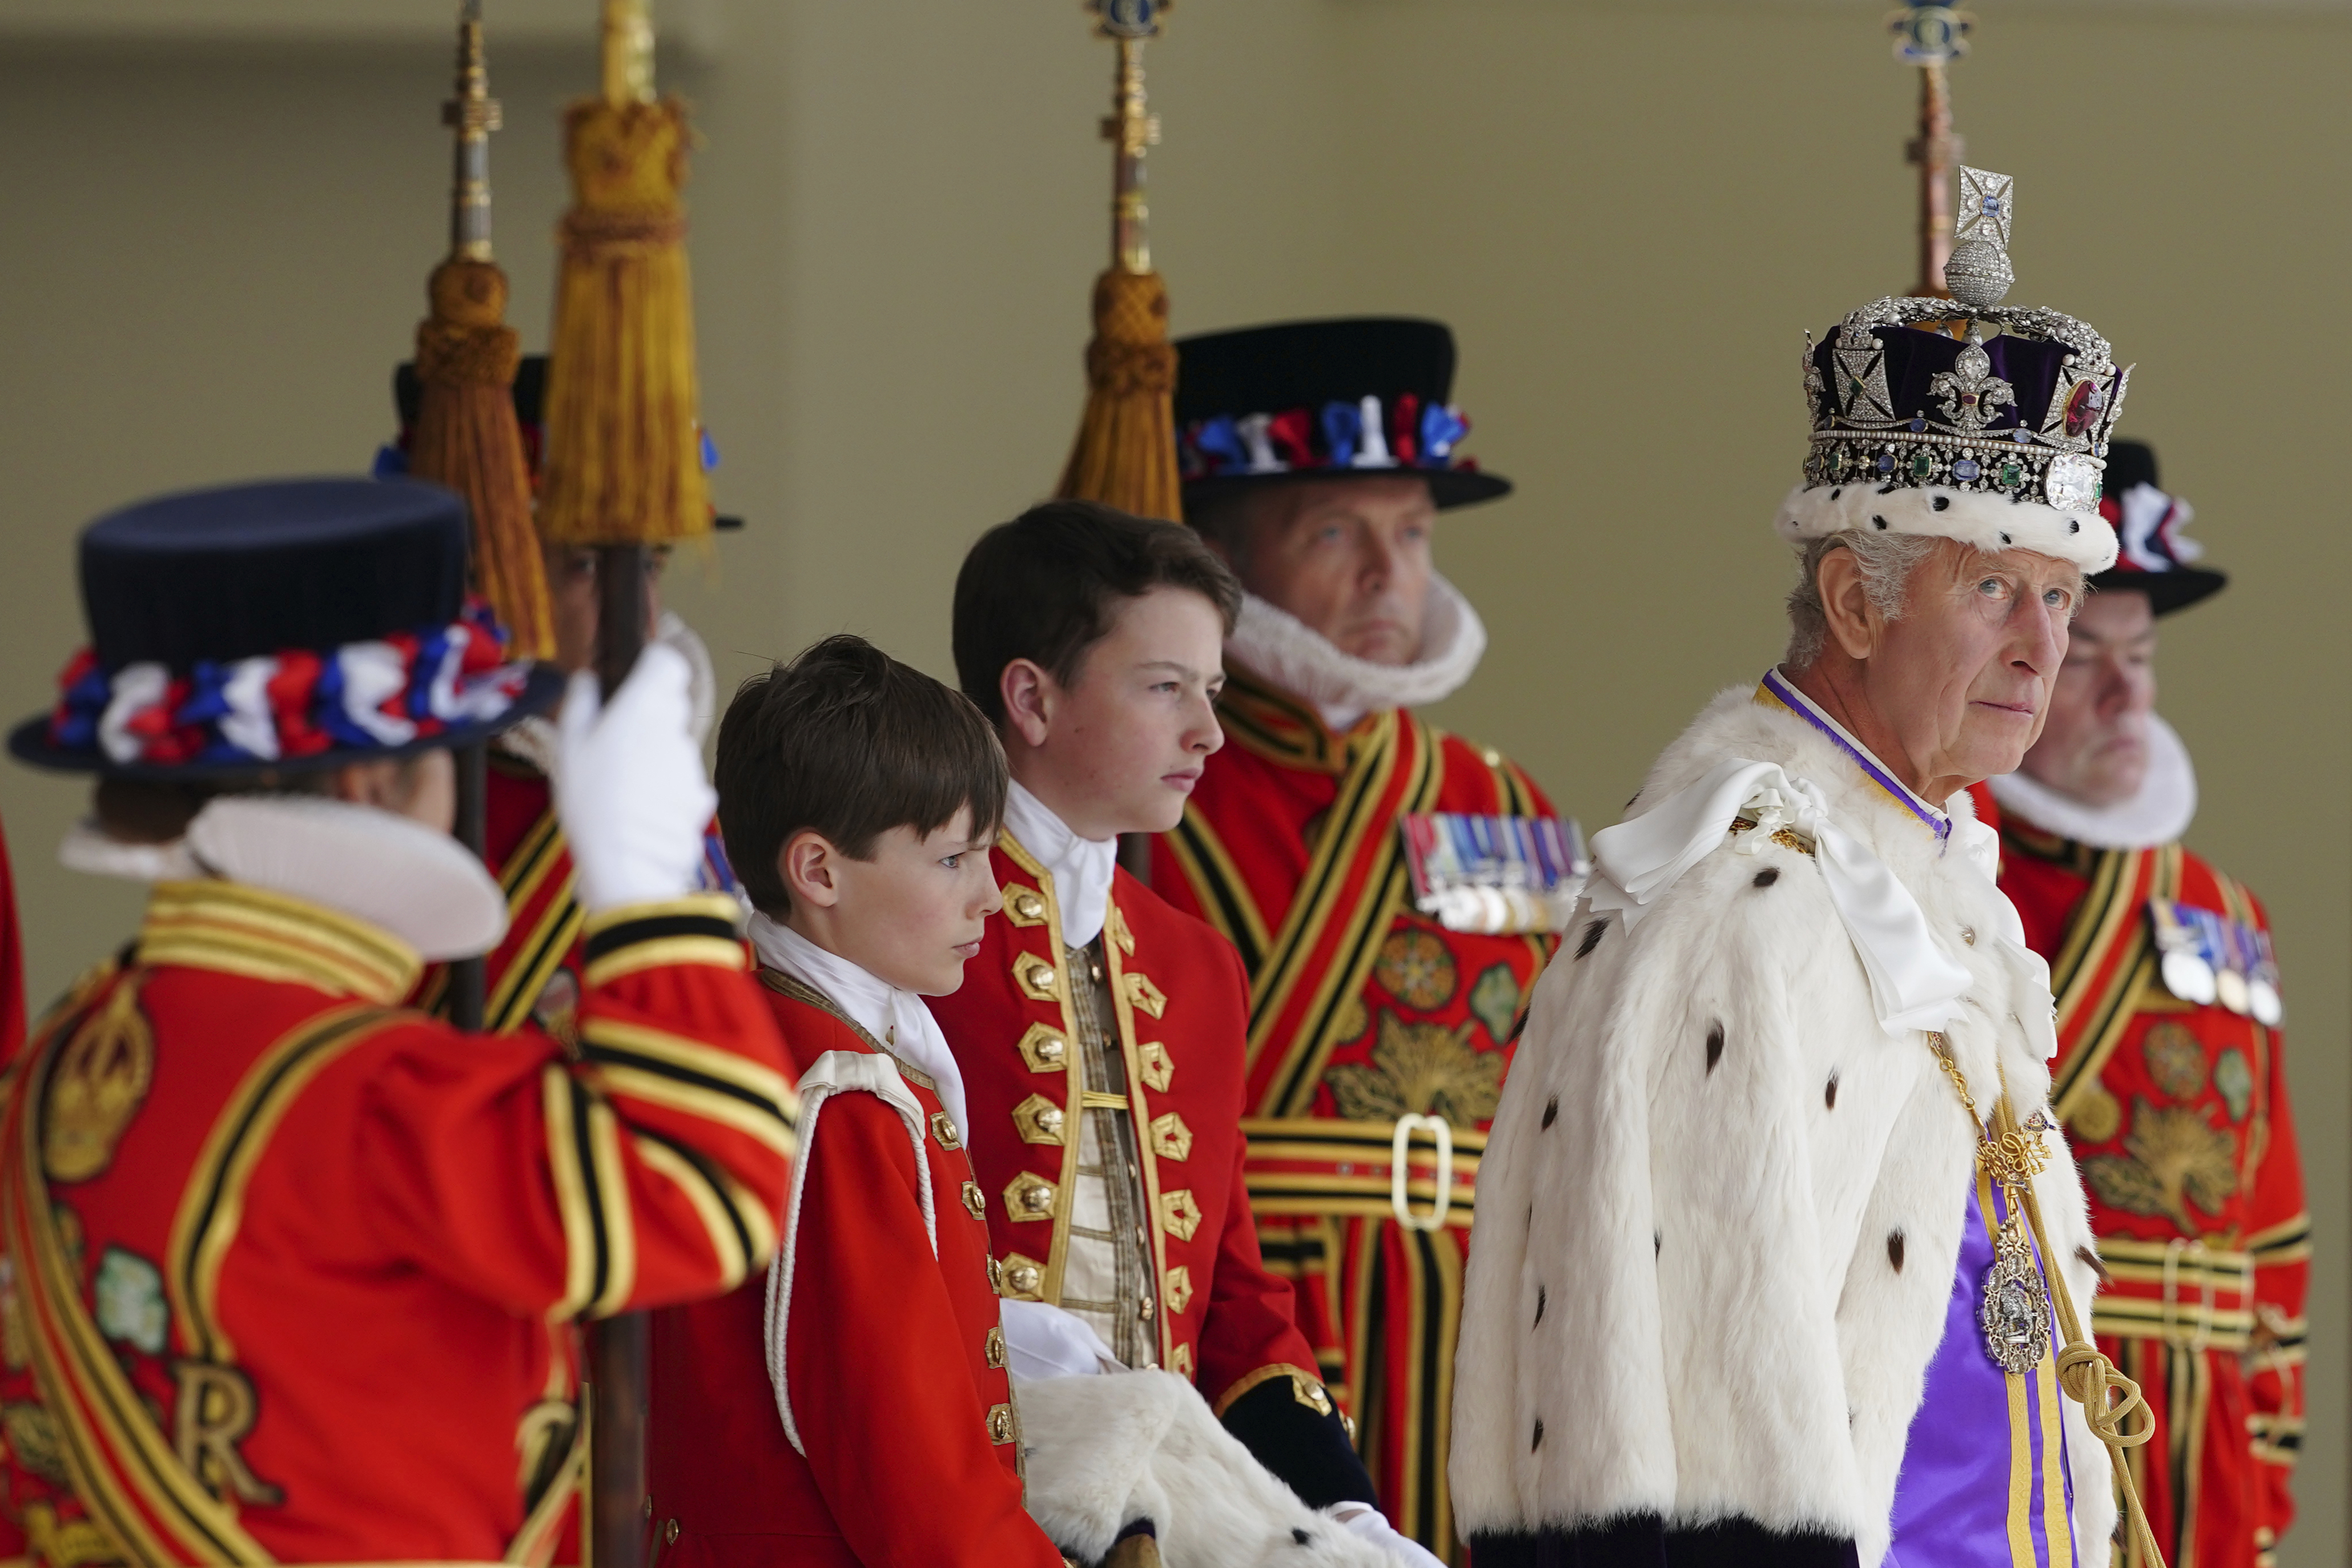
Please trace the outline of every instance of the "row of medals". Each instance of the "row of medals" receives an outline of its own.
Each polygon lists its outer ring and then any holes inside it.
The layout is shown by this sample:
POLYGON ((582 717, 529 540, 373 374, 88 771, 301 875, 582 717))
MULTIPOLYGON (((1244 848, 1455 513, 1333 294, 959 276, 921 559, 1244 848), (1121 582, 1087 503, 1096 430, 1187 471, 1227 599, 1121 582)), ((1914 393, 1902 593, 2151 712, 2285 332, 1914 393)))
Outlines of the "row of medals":
POLYGON ((2268 934, 2212 911, 2152 899, 2149 909, 2164 984, 2177 998, 2200 1005, 2219 1005, 2238 1015, 2252 1017, 2265 1027, 2277 1027, 2284 1016, 2268 934))

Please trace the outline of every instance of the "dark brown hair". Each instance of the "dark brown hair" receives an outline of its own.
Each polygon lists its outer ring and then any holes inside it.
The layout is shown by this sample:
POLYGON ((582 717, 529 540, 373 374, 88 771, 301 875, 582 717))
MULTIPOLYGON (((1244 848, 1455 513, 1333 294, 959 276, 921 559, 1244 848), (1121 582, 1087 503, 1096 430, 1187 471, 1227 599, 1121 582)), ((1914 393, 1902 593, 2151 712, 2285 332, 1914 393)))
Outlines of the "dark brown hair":
POLYGON ((950 824, 960 809, 970 806, 975 837, 992 834, 1001 822, 1008 787, 1007 765, 993 730, 969 700, 941 682, 892 658, 861 637, 840 634, 824 639, 740 687, 719 726, 715 773, 719 818, 729 860, 755 908, 780 919, 791 905, 778 863, 782 848, 797 833, 814 830, 852 858, 867 858, 880 835, 904 826, 925 837, 950 824))
POLYGON ((1180 524, 1146 520, 1097 502, 1060 500, 1043 503, 985 533, 969 552, 958 576, 953 603, 952 647, 962 690, 993 723, 1003 723, 1001 674, 1013 659, 1029 658, 1066 687, 1076 684, 1089 649, 1111 631, 1115 600, 1136 598, 1162 584, 1200 594, 1216 607, 1229 634, 1241 606, 1242 589, 1229 568, 1192 531, 1180 524))

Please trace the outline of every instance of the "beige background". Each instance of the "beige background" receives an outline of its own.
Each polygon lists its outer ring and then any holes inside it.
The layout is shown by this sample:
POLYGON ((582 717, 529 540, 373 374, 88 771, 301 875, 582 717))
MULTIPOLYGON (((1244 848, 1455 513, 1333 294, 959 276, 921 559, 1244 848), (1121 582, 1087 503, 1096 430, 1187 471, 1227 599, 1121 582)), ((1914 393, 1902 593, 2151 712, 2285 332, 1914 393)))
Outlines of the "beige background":
MULTIPOLYGON (((1455 324, 1476 454, 1520 483, 1513 500, 1448 521, 1440 553, 1495 634, 1485 671, 1440 717, 1521 757, 1588 826, 1606 825, 1654 753, 1718 686, 1750 680, 1778 652, 1786 560, 1766 526, 1801 458, 1798 334, 1911 279, 1910 77, 1889 60, 1877 5, 1392 0, 1184 0, 1153 63, 1155 246, 1183 331, 1312 312, 1426 311, 1455 324)), ((2343 518, 2347 108, 2352 23, 2336 7, 1986 4, 1976 54, 1955 73, 1972 160, 2021 176, 2017 298, 2082 313, 2140 364, 2124 427, 2156 442, 2234 589, 2167 629, 2163 707, 2195 749, 2207 798, 2190 841, 2264 893, 2281 929, 2299 1108, 2318 1238, 2304 1520, 2282 1563, 2345 1561, 2347 1123, 2347 716, 2352 553, 2343 518)), ((826 632, 852 628, 944 675, 948 592, 962 544, 1051 484, 1076 419, 1087 284, 1105 249, 1107 52, 1066 0, 951 5, 704 0, 665 80, 700 106, 695 243, 708 418, 726 454, 717 492, 752 523, 675 589, 732 679, 826 632)), ((443 5, 376 0, 344 28, 327 0, 121 0, 92 6, 0 3, 0 711, 33 711, 79 636, 70 567, 73 531, 100 510, 164 488, 270 473, 358 469, 390 428, 389 367, 404 354, 444 232, 443 5)), ((544 0, 520 4, 519 35, 493 61, 510 128, 496 143, 499 230, 527 342, 543 342, 559 182, 553 114, 591 76, 544 0)), ((136 897, 54 868, 78 786, 0 768, 37 999, 130 931, 136 897)))

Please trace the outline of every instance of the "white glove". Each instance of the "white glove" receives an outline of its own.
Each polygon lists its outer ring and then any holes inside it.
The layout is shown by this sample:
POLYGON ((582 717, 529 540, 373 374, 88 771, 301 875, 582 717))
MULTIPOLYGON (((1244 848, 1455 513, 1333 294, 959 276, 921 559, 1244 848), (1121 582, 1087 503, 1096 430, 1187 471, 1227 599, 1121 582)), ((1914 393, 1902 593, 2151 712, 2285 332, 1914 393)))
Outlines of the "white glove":
POLYGON ((1000 1302, 1001 1321, 1009 1351, 1009 1370, 1015 1380, 1025 1381, 1126 1370, 1091 1325, 1074 1314, 1047 1303, 1009 1300, 1000 1302))
POLYGON ((1361 1502, 1345 1502, 1333 1507, 1326 1512, 1351 1533, 1386 1551, 1395 1561, 1418 1568, 1446 1568, 1442 1560, 1417 1542, 1397 1532, 1377 1509, 1361 1502))
POLYGON ((705 776, 698 747, 689 733, 689 666, 673 647, 649 643, 608 707, 602 702, 596 674, 585 670, 572 676, 558 720, 559 766, 554 776, 555 805, 577 873, 579 901, 591 913, 635 903, 677 898, 693 890, 716 796, 705 776))

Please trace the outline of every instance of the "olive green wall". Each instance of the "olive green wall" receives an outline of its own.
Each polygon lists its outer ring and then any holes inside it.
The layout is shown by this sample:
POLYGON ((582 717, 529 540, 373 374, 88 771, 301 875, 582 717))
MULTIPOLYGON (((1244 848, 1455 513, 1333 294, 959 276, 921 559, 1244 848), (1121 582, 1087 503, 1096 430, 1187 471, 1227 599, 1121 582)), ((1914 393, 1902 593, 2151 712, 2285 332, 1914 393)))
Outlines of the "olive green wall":
MULTIPOLYGON (((1715 689, 1750 679, 1777 654, 1787 561, 1766 525, 1801 457, 1798 334, 1911 279, 1910 76, 1889 60, 1875 4, 1384 0, 1185 0, 1150 63, 1167 142, 1154 156, 1155 246, 1183 331, 1308 312, 1426 311, 1455 324, 1476 454, 1520 483, 1513 500, 1447 521, 1440 556, 1493 630, 1486 670, 1440 717, 1520 756, 1589 826, 1608 823, 1654 753, 1715 689)), ((2282 1563, 2344 1561, 2346 1434, 2352 822, 2345 810, 2352 550, 2342 513, 2347 314, 2323 306, 2344 279, 2350 18, 2339 9, 1984 3, 1977 54, 1954 72, 1971 160, 2021 177, 2016 299, 2083 313, 2139 364, 2125 428, 2156 442, 2233 589, 2167 629, 2163 707, 2196 751, 2207 800, 2190 839, 2269 900, 2287 970, 2293 1068, 2318 1237, 2305 1516, 2282 1563)), ((675 575, 674 595, 734 678, 828 631, 853 628, 944 675, 948 587, 962 544, 1051 484, 1076 420, 1087 284, 1105 250, 1107 54, 1066 0, 936 6, 740 0, 696 7, 702 45, 665 79, 700 106, 695 239, 708 418, 725 451, 718 494, 751 526, 675 575)), ((172 486, 278 472, 358 468, 389 428, 388 368, 404 353, 442 236, 446 65, 425 5, 377 40, 306 38, 298 7, 277 6, 232 40, 140 39, 135 16, 103 37, 11 25, 0 7, 0 712, 34 710, 79 634, 71 583, 72 531, 101 508, 172 486)), ((543 342, 558 182, 553 110, 592 76, 586 54, 551 45, 536 3, 530 43, 493 58, 510 128, 495 144, 500 237, 527 342, 543 342)), ((131 929, 135 894, 56 870, 51 849, 80 792, 10 766, 0 773, 37 998, 131 929)))

